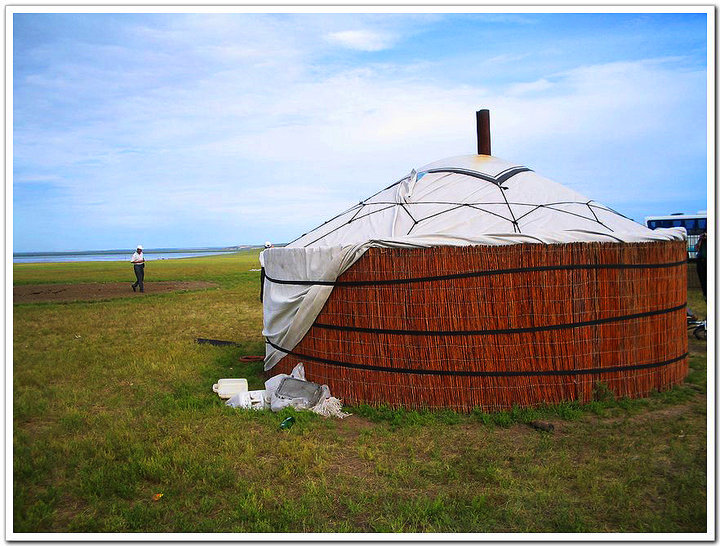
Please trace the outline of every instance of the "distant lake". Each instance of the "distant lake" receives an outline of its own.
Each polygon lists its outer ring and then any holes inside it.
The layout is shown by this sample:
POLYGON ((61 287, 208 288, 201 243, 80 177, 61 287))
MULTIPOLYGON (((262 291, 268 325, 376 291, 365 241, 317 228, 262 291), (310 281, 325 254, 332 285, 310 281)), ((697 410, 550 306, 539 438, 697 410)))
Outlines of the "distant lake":
MULTIPOLYGON (((63 262, 96 261, 125 261, 129 262, 134 251, 107 250, 109 251, 50 252, 45 253, 39 252, 13 253, 13 263, 40 263, 63 262)), ((148 261, 184 258, 233 253, 238 252, 238 249, 226 249, 159 249, 155 250, 149 249, 144 252, 148 261)))

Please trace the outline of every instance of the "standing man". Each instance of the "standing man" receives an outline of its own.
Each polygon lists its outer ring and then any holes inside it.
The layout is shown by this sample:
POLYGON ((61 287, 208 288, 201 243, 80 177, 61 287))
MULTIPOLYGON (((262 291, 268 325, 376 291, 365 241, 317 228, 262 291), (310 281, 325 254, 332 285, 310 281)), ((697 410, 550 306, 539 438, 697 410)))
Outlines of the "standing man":
POLYGON ((135 277, 136 275, 136 282, 132 286, 134 293, 139 285, 140 292, 144 292, 144 271, 145 259, 143 253, 143 249, 142 245, 138 245, 136 250, 131 259, 132 264, 133 262, 135 277))

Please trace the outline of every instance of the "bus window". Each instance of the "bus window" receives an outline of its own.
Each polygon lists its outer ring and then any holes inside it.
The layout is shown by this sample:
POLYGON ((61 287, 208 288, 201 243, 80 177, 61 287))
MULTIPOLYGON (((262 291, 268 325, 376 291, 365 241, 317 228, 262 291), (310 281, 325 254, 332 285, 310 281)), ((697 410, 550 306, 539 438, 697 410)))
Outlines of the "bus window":
POLYGON ((657 226, 657 222, 655 220, 652 220, 648 221, 648 227, 651 229, 656 229, 657 226))
POLYGON ((685 226, 688 231, 697 229, 697 219, 689 219, 685 221, 685 226))
POLYGON ((672 222, 672 226, 675 227, 682 227, 683 222, 681 221, 683 220, 673 220, 672 222))
POLYGON ((703 218, 698 220, 699 225, 699 229, 703 230, 703 231, 707 229, 707 222, 705 218, 703 218))

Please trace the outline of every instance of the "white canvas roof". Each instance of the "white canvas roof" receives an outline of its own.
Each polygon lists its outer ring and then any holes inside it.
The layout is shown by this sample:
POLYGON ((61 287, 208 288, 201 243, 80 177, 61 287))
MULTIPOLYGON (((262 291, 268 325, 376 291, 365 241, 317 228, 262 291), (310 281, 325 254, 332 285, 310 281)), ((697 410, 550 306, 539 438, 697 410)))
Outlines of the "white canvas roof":
POLYGON ((421 168, 292 242, 289 247, 350 245, 381 238, 442 236, 470 238, 485 234, 522 234, 537 237, 544 242, 587 240, 587 232, 606 235, 605 240, 617 239, 626 241, 638 236, 644 239, 655 237, 651 230, 592 200, 571 189, 543 177, 524 166, 510 163, 491 156, 467 155, 432 163, 421 168))
POLYGON ((268 340, 265 363, 266 370, 275 365, 286 353, 279 349, 292 350, 311 326, 332 291, 331 284, 370 247, 427 247, 443 245, 502 245, 528 242, 546 244, 584 241, 627 242, 685 239, 685 229, 651 230, 569 188, 538 175, 529 168, 486 155, 469 155, 451 158, 426 165, 298 238, 283 248, 270 248, 261 253, 261 262, 269 279, 264 282, 264 334, 268 340), (325 285, 311 284, 321 280, 325 285))

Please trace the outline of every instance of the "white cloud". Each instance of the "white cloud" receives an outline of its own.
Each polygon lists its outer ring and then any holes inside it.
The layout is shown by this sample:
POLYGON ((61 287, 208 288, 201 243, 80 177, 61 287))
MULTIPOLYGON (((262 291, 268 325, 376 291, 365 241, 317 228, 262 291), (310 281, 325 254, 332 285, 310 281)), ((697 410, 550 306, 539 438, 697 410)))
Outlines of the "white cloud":
POLYGON ((507 89, 507 94, 513 96, 526 95, 546 91, 554 86, 546 79, 543 78, 532 82, 525 82, 512 85, 507 89))
POLYGON ((680 194, 675 178, 704 151, 704 104, 705 72, 682 70, 678 58, 589 65, 527 81, 511 81, 503 85, 465 84, 461 73, 430 77, 424 63, 405 64, 317 66, 318 52, 327 53, 326 37, 336 45, 372 52, 392 46, 400 33, 383 28, 360 31, 322 21, 315 27, 322 32, 301 34, 295 24, 284 27, 281 20, 258 18, 243 27, 220 20, 198 26, 189 17, 164 30, 146 29, 138 36, 152 44, 152 55, 146 55, 146 44, 129 43, 114 53, 123 61, 116 65, 58 64, 50 71, 35 74, 24 83, 48 102, 55 101, 79 112, 76 118, 15 127, 15 162, 28 166, 24 180, 41 180, 51 172, 72 197, 68 209, 89 226, 111 222, 114 231, 214 225, 234 242, 290 239, 424 164, 448 156, 475 152, 475 109, 490 107, 494 154, 530 167, 610 205, 680 194))
POLYGON ((43 175, 38 174, 30 176, 25 176, 21 175, 13 177, 13 182, 18 184, 29 183, 52 183, 57 182, 61 180, 57 175, 43 175))
MULTIPOLYGON (((273 223, 290 234, 307 229, 428 161, 474 151, 474 111, 479 105, 491 107, 494 152, 501 157, 528 165, 601 201, 638 200, 657 191, 658 171, 649 176, 648 165, 671 171, 674 158, 657 142, 661 134, 687 142, 698 139, 697 131, 684 125, 689 114, 684 99, 704 84, 704 74, 690 73, 680 79, 662 63, 639 62, 583 67, 534 82, 515 83, 510 90, 433 83, 387 76, 384 70, 350 70, 324 78, 297 77, 278 86, 266 81, 265 93, 244 93, 239 104, 234 103, 234 91, 246 74, 242 71, 221 73, 187 88, 166 88, 117 104, 121 111, 112 113, 115 137, 142 150, 128 154, 102 141, 106 121, 62 134, 49 148, 43 161, 70 164, 96 160, 84 169, 95 178, 66 181, 79 194, 73 206, 79 211, 91 203, 105 203, 91 208, 101 217, 122 217, 124 205, 112 197, 119 187, 127 187, 126 195, 145 216, 142 225, 169 221, 180 215, 240 216, 261 225, 273 223), (675 119, 659 118, 658 111, 677 111, 675 119)), ((25 151, 40 155, 45 142, 25 151)))
POLYGON ((367 30, 348 30, 344 31, 332 32, 326 35, 326 38, 329 42, 337 44, 347 48, 361 51, 374 52, 390 48, 394 44, 395 38, 388 34, 367 30))
POLYGON ((485 61, 486 64, 504 64, 515 63, 529 57, 529 53, 525 53, 521 54, 503 54, 495 56, 490 58, 485 61))

